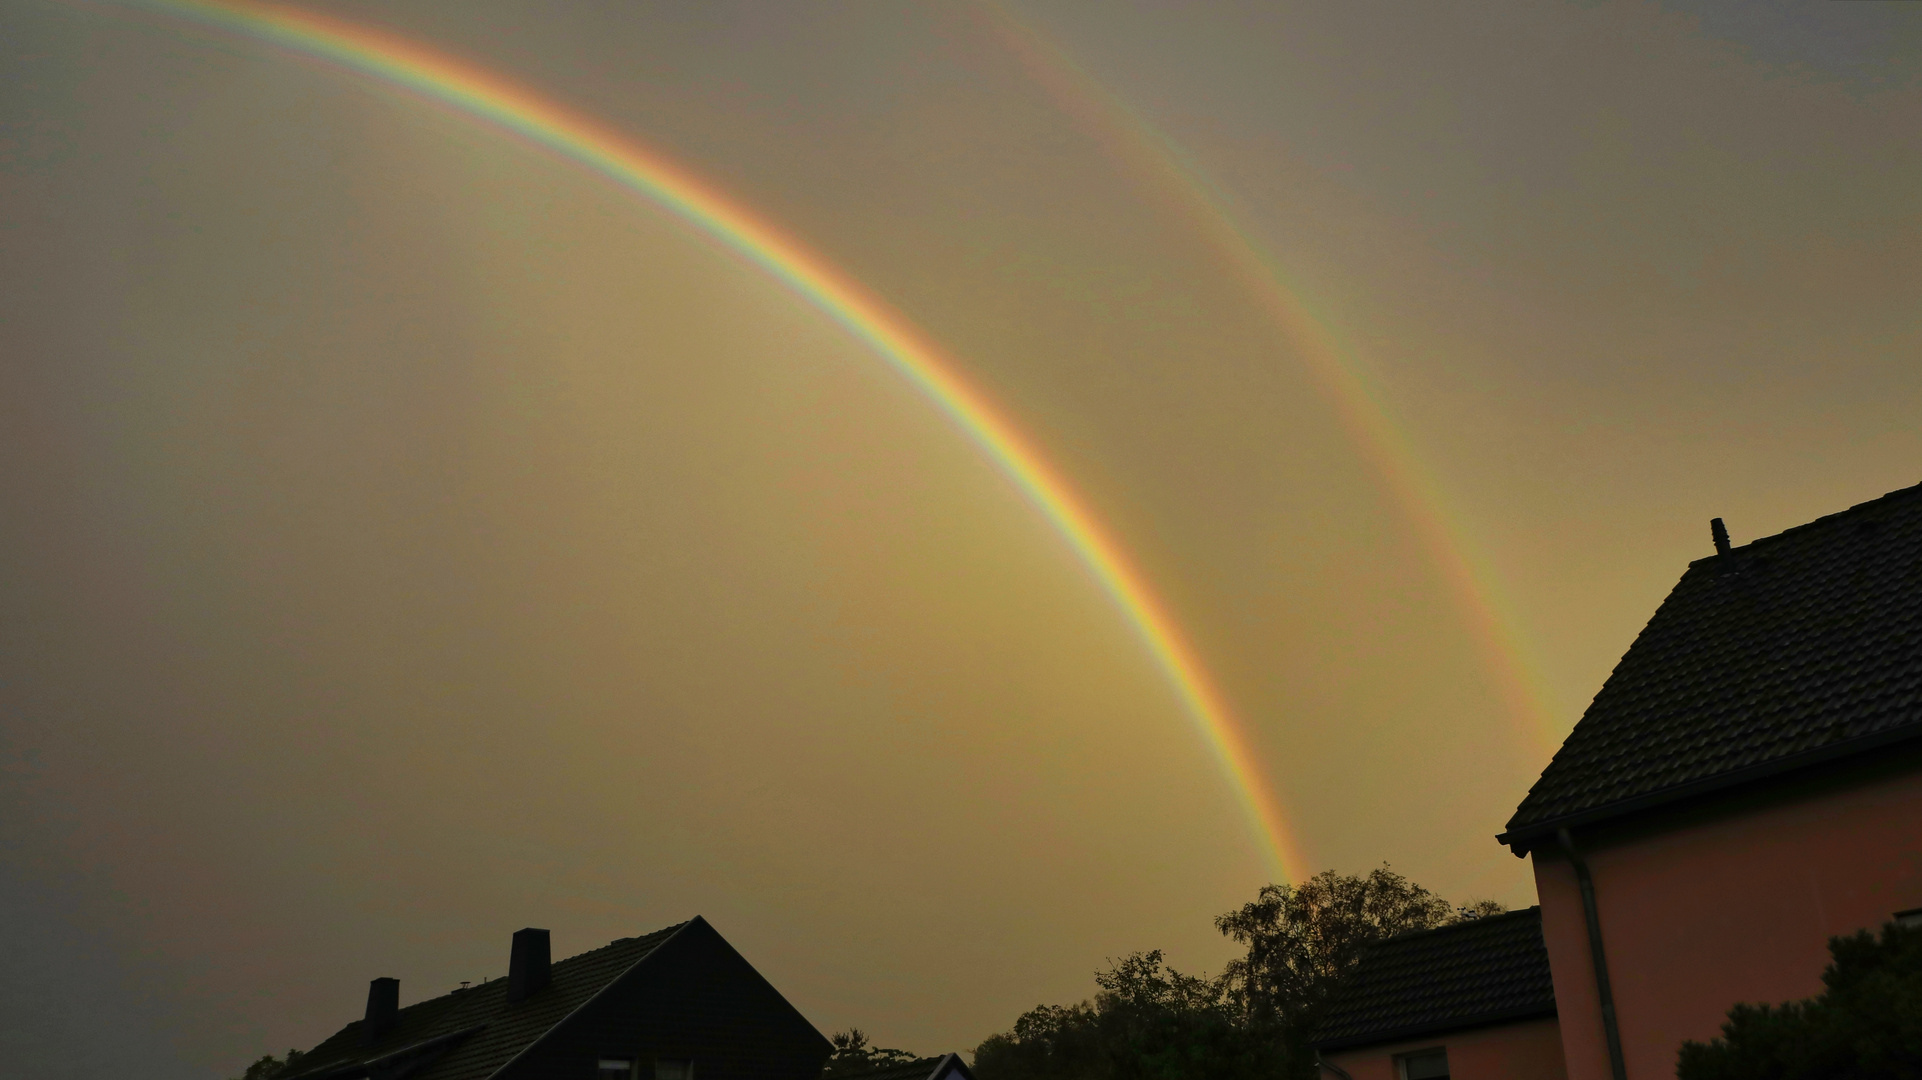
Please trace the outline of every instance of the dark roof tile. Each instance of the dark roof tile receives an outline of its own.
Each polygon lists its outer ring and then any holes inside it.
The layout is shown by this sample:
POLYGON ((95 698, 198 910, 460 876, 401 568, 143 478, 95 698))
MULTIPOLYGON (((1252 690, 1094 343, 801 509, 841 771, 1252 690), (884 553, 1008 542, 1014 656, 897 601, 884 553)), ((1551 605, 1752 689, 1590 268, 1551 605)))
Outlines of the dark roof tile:
POLYGON ((1333 1000, 1313 1040, 1321 1051, 1377 1044, 1498 1022, 1553 1015, 1555 999, 1538 906, 1432 930, 1407 933, 1367 947, 1348 982, 1333 1000))

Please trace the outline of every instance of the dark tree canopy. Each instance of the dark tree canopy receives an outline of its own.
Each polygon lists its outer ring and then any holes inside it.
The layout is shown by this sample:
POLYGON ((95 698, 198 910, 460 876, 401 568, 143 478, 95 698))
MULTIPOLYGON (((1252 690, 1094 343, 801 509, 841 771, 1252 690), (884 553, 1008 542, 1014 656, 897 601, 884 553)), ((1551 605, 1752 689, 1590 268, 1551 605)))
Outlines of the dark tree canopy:
POLYGON ((1252 1022, 1279 1025, 1305 1039, 1319 1019, 1329 997, 1353 967, 1365 945, 1405 932, 1431 928, 1449 922, 1456 910, 1433 893, 1383 866, 1362 877, 1325 871, 1296 886, 1269 885, 1262 888, 1255 901, 1216 918, 1216 929, 1248 949, 1244 956, 1228 963, 1221 979, 1252 1022))
POLYGON ((1878 937, 1868 931, 1829 940, 1832 961, 1823 974, 1824 991, 1812 999, 1778 1006, 1739 1004, 1731 1009, 1721 1037, 1708 1043, 1685 1042, 1679 1053, 1679 1080, 1917 1080, 1922 1077, 1922 929, 1889 924, 1878 937))
POLYGON ((280 1059, 270 1055, 265 1055, 250 1065, 238 1080, 271 1080, 289 1069, 304 1055, 298 1051, 289 1049, 286 1059, 280 1059))
POLYGON ((1160 951, 1135 953, 1095 977, 1100 990, 1091 1001, 1069 1006, 1041 1006, 1019 1017, 1012 1031, 990 1037, 976 1050, 975 1073, 983 1080, 1291 1080, 1313 1078, 1316 1068, 1308 1040, 1329 998, 1354 967, 1363 946, 1395 934, 1498 913, 1502 907, 1488 900, 1458 909, 1384 866, 1362 877, 1326 871, 1300 884, 1264 886, 1254 901, 1215 920, 1217 929, 1247 950, 1214 979, 1184 975, 1165 966, 1160 951))
POLYGON ((824 1068, 823 1078, 831 1078, 856 1074, 889 1065, 901 1064, 917 1060, 917 1055, 902 1050, 872 1046, 866 1033, 857 1027, 835 1033, 829 1038, 834 1049, 824 1068))
POLYGON ((1093 1001, 1071 1006, 1041 1006, 1019 1017, 1011 1033, 992 1036, 976 1049, 975 1073, 984 1080, 1174 1080, 1178 1078, 1282 1076, 1286 1050, 1272 1039, 1263 1039, 1241 1023, 1220 982, 1184 975, 1165 966, 1159 950, 1133 954, 1095 977, 1100 990, 1093 1001))

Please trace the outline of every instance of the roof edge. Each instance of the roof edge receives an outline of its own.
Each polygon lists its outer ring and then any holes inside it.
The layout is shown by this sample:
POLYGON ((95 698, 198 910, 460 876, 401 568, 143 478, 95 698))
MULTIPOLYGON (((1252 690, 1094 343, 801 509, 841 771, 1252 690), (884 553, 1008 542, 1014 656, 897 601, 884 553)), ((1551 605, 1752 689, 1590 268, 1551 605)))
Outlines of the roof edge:
POLYGON ((480 1023, 455 1031, 434 1036, 366 1060, 342 1062, 299 1073, 288 1074, 287 1080, 325 1080, 332 1077, 350 1077, 367 1074, 401 1058, 454 1043, 487 1027, 488 1023, 480 1023))
POLYGON ((705 922, 697 915, 675 927, 666 937, 562 1017, 530 1041, 506 1061, 488 1074, 488 1080, 501 1076, 537 1046, 541 1044, 556 1030, 562 1027, 598 1000, 697 922, 705 922))
POLYGON ((952 1073, 957 1073, 966 1080, 974 1080, 974 1074, 969 1066, 959 1053, 952 1051, 944 1055, 942 1065, 937 1065, 935 1074, 936 1080, 941 1076, 944 1066, 948 1067, 952 1073))
POLYGON ((1847 739, 1738 770, 1727 772, 1520 827, 1510 827, 1495 837, 1497 842, 1510 847, 1517 858, 1526 856, 1537 842, 1553 837, 1558 830, 1586 827, 1699 796, 1717 793, 1804 769, 1831 763, 1922 738, 1922 719, 1913 719, 1895 727, 1847 739))
POLYGON ((1334 1052, 1414 1039, 1424 1036, 1557 1016, 1559 1011, 1554 1003, 1507 1009, 1415 1025, 1385 1031, 1314 1042, 1313 1047, 1317 1053, 1334 1052))
MULTIPOLYGON (((1922 482, 1890 491, 1839 510, 1781 530, 1775 533, 1757 537, 1741 545, 1732 545, 1730 554, 1741 553, 1758 545, 1769 544, 1782 538, 1832 524, 1846 517, 1880 508, 1889 503, 1912 497, 1922 496, 1922 482)), ((1723 556, 1720 552, 1689 561, 1688 566, 1713 565, 1723 556)))
POLYGON ((1368 943, 1364 948, 1373 950, 1394 942, 1399 942, 1410 938, 1469 930, 1484 926, 1494 921, 1529 916, 1539 919, 1540 907, 1539 903, 1527 907, 1511 909, 1496 913, 1425 928, 1405 930, 1397 934, 1368 943))

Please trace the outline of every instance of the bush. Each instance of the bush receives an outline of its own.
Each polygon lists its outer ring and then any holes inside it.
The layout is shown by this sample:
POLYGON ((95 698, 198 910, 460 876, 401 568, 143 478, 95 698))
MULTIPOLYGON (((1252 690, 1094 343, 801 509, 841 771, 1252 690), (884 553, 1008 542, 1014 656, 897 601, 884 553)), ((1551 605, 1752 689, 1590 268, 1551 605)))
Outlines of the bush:
POLYGON ((1824 991, 1811 999, 1779 1005, 1738 1004, 1731 1009, 1721 1037, 1706 1044, 1690 1041, 1680 1049, 1678 1080, 1922 1080, 1922 929, 1888 924, 1878 938, 1867 931, 1829 941, 1832 961, 1823 974, 1824 991))

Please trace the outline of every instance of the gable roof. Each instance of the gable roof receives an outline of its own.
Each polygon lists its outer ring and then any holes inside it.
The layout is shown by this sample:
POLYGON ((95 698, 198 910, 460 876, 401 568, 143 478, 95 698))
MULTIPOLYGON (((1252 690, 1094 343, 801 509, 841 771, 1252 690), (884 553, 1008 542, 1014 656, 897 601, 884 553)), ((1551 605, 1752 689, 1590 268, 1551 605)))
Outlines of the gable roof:
POLYGON ((391 1030, 372 1046, 361 1045, 362 1020, 353 1021, 301 1059, 299 1071, 287 1074, 282 1080, 329 1080, 365 1076, 372 1066, 432 1055, 434 1060, 416 1075, 420 1080, 484 1080, 688 926, 693 920, 639 937, 627 938, 552 964, 547 987, 518 1003, 507 1002, 508 981, 504 977, 402 1008, 391 1030))
POLYGON ((1692 563, 1630 648, 1498 838, 1521 854, 1560 828, 1586 825, 1668 802, 1891 746, 1922 736, 1922 490, 1922 484, 1692 563))
POLYGON ((1319 1052, 1386 1043, 1467 1028, 1555 1015, 1556 1006, 1538 906, 1441 928, 1399 935, 1367 947, 1346 984, 1332 1001, 1312 1040, 1319 1052))

